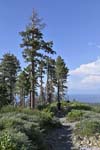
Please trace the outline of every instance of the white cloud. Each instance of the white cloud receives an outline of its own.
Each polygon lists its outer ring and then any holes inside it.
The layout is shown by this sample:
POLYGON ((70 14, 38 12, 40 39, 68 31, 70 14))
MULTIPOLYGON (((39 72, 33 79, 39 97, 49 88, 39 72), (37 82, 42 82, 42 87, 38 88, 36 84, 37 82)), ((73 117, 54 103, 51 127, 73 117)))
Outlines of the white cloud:
POLYGON ((94 75, 89 75, 91 76, 86 76, 81 82, 81 83, 85 84, 89 83, 88 84, 94 85, 98 85, 99 84, 100 86, 100 76, 94 75))
POLYGON ((81 66, 75 69, 70 71, 70 75, 89 75, 93 74, 94 75, 99 75, 100 73, 100 59, 99 57, 96 61, 86 64, 79 65, 81 66))
POLYGON ((69 90, 74 89, 72 90, 77 90, 77 94, 79 90, 83 91, 81 90, 85 91, 89 91, 89 92, 93 90, 94 88, 95 92, 97 89, 97 92, 99 88, 100 90, 100 58, 99 58, 95 61, 91 62, 87 64, 83 64, 79 66, 79 67, 75 69, 70 71, 69 84, 69 90))

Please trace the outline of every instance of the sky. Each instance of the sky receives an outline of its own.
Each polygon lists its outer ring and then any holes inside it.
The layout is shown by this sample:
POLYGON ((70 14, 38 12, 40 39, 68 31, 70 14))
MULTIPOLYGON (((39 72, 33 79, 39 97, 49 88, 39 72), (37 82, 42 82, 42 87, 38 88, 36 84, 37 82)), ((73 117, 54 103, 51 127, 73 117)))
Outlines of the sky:
POLYGON ((61 0, 63 1, 57 0, 0 0, 0 58, 2 58, 2 55, 7 52, 13 53, 17 56, 21 63, 21 66, 24 66, 25 64, 21 54, 22 50, 19 45, 22 43, 21 38, 19 32, 23 31, 28 23, 29 23, 33 7, 37 11, 39 15, 43 20, 46 25, 45 29, 43 29, 44 37, 47 41, 52 39, 54 43, 54 50, 56 50, 57 54, 62 56, 66 63, 69 69, 68 87, 68 93, 83 94, 100 94, 100 0, 61 0))

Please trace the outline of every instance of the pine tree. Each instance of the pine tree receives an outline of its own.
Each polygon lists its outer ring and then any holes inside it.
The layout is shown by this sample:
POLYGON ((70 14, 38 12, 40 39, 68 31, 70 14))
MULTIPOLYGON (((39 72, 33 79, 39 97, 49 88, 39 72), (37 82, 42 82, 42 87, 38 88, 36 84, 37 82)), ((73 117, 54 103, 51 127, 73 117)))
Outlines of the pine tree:
POLYGON ((23 106, 24 108, 25 104, 25 97, 29 95, 30 83, 29 75, 28 68, 29 67, 25 68, 24 69, 19 75, 17 79, 16 87, 16 91, 17 95, 21 96, 20 97, 20 106, 23 106))
POLYGON ((66 85, 67 81, 68 73, 69 70, 65 64, 64 60, 60 57, 62 56, 58 56, 56 62, 55 70, 56 80, 57 94, 58 108, 60 111, 60 99, 61 101, 63 94, 64 96, 64 92, 67 87, 66 85))
POLYGON ((13 54, 7 53, 4 55, 3 56, 0 66, 1 82, 3 85, 7 87, 8 95, 9 93, 9 98, 10 102, 14 103, 14 93, 16 80, 18 71, 20 70, 20 65, 18 59, 13 54))
POLYGON ((43 60, 40 60, 38 68, 38 72, 39 82, 40 91, 39 100, 42 104, 45 104, 45 94, 43 85, 44 83, 43 79, 45 74, 45 69, 46 63, 45 65, 45 60, 41 59, 43 60))
POLYGON ((43 24, 41 23, 41 19, 40 19, 35 11, 33 11, 31 19, 31 23, 30 24, 26 29, 26 30, 20 33, 22 37, 22 41, 23 41, 21 45, 22 48, 24 48, 23 55, 24 59, 31 64, 31 85, 30 90, 31 104, 31 108, 34 108, 35 106, 35 96, 37 84, 37 67, 40 59, 44 57, 44 52, 52 54, 55 52, 52 49, 53 43, 51 42, 45 42, 43 39, 43 35, 40 29, 43 24))
POLYGON ((6 85, 4 85, 0 83, 0 108, 5 105, 10 104, 11 101, 9 100, 8 93, 6 85))
POLYGON ((47 102, 51 103, 53 99, 54 88, 55 78, 55 60, 49 57, 47 57, 46 62, 47 77, 46 86, 46 92, 47 98, 47 102))

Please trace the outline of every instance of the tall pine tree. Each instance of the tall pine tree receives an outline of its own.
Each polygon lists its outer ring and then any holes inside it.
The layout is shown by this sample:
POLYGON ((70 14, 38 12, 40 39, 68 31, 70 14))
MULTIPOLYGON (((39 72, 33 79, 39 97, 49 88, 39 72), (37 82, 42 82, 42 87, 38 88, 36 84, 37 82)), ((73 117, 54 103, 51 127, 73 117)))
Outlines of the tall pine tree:
POLYGON ((30 92, 31 104, 31 108, 34 108, 35 106, 35 96, 37 84, 37 67, 40 59, 44 57, 45 57, 43 52, 52 54, 55 52, 52 49, 53 43, 51 42, 45 42, 43 38, 43 35, 41 31, 41 27, 43 24, 42 25, 41 20, 38 16, 37 14, 33 9, 32 18, 31 16, 31 21, 30 25, 26 28, 27 29, 19 34, 22 36, 22 41, 23 41, 21 45, 22 48, 24 48, 23 55, 24 59, 31 64, 31 83, 30 92))
POLYGON ((55 78, 55 60, 50 57, 47 57, 46 62, 46 69, 47 75, 46 88, 46 94, 47 102, 50 103, 53 101, 54 88, 55 78))
POLYGON ((58 56, 56 60, 55 70, 56 80, 57 94, 58 108, 60 111, 60 103, 61 105, 60 100, 61 100, 63 95, 64 95, 64 92, 67 87, 66 85, 67 81, 68 73, 69 70, 66 65, 64 61, 61 57, 62 56, 58 56))

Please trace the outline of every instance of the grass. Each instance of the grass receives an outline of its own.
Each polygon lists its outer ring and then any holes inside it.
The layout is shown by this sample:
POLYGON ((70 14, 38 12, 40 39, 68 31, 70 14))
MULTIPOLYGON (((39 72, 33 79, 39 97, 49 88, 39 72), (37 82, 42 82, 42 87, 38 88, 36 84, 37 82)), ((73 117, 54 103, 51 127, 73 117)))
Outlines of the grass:
POLYGON ((67 117, 68 121, 73 122, 78 121, 82 118, 83 114, 83 112, 79 110, 73 110, 75 109, 71 110, 72 111, 68 113, 67 117))
POLYGON ((75 133, 82 136, 93 136, 97 134, 95 133, 99 133, 100 135, 100 121, 96 120, 95 121, 93 120, 84 120, 82 121, 76 125, 75 133))

